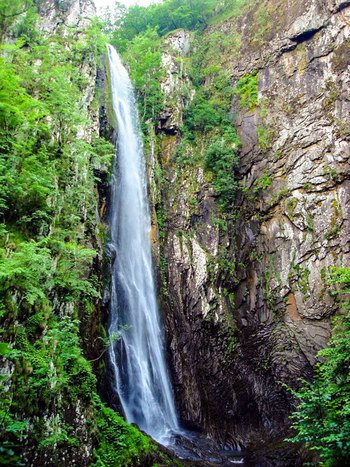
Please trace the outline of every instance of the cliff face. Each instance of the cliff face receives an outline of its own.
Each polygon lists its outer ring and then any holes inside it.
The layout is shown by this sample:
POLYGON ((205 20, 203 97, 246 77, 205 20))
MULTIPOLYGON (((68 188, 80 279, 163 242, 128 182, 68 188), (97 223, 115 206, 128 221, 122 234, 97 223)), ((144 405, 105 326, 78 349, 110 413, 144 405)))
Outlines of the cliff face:
MULTIPOLYGON (((203 166, 205 142, 187 155, 193 162, 185 162, 179 167, 178 149, 182 139, 182 115, 194 94, 185 66, 195 47, 190 35, 180 30, 166 39, 163 61, 169 71, 163 86, 166 99, 157 137, 159 150, 153 150, 150 165, 160 164, 163 176, 152 181, 153 200, 161 223, 161 263, 168 289, 162 298, 177 400, 183 420, 202 426, 221 441, 244 442, 260 430, 276 435, 284 428, 293 404, 280 382, 296 387, 298 378, 310 378, 316 363, 315 354, 327 344, 331 331, 331 318, 337 311, 337 304, 327 291, 326 280, 330 266, 347 265, 349 260, 349 110, 350 2, 268 0, 259 5, 246 4, 242 12, 207 29, 201 40, 218 38, 214 60, 208 56, 207 67, 214 63, 229 71, 230 84, 234 89, 242 78, 257 76, 257 100, 250 106, 237 91, 231 103, 230 116, 242 142, 236 177, 240 183, 231 212, 223 213, 203 166)), ((204 84, 210 86, 210 75, 204 84)))
POLYGON ((48 34, 55 34, 60 27, 66 27, 79 28, 81 32, 91 23, 91 19, 96 15, 96 9, 93 1, 89 0, 78 1, 74 0, 65 0, 61 1, 51 0, 41 0, 38 2, 38 10, 41 20, 40 29, 48 34))

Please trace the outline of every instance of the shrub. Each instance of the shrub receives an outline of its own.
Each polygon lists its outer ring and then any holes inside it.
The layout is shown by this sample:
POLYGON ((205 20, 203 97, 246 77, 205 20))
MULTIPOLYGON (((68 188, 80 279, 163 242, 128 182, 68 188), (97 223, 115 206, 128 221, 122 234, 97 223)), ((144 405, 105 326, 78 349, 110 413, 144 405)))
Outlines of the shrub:
MULTIPOLYGON (((329 347, 318 353, 324 360, 318 366, 314 383, 303 381, 304 385, 299 391, 290 390, 301 401, 296 412, 291 416, 294 420, 292 427, 297 430, 297 435, 289 441, 296 442, 302 442, 309 448, 318 452, 324 466, 340 467, 348 464, 350 457, 350 313, 337 318, 335 322, 334 334, 329 343, 329 347)), ((340 289, 332 293, 339 297, 350 292, 350 268, 333 268, 329 283, 340 285, 340 289)), ((350 302, 343 298, 343 308, 349 309, 350 302)))

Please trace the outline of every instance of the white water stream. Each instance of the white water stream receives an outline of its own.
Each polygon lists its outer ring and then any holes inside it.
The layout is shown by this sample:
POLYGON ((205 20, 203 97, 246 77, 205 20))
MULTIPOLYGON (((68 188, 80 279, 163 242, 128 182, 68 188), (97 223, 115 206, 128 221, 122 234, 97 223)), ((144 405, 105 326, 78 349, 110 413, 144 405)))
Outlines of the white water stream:
POLYGON ((116 254, 112 269, 111 300, 111 316, 109 330, 110 339, 117 333, 121 335, 108 350, 114 378, 114 388, 117 392, 127 421, 131 423, 135 423, 152 437, 163 444, 168 444, 171 434, 179 431, 178 421, 165 358, 162 329, 160 324, 152 266, 150 240, 149 236, 151 225, 147 196, 147 182, 137 107, 130 78, 114 48, 108 45, 113 107, 118 127, 117 163, 113 174, 110 223, 111 239, 108 248, 116 254))

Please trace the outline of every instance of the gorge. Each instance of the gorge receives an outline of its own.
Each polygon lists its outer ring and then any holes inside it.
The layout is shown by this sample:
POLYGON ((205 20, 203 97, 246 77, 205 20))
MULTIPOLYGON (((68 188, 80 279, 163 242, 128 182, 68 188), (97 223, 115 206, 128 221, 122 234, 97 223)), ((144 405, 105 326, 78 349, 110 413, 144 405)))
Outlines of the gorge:
POLYGON ((350 342, 345 292, 349 290, 350 4, 340 0, 189 1, 169 0, 149 7, 115 8, 115 14, 98 22, 91 0, 3 1, 0 5, 1 52, 0 128, 1 132, 0 191, 1 406, 0 463, 7 465, 196 465, 179 459, 139 431, 139 427, 164 445, 164 426, 194 430, 221 449, 246 448, 246 465, 345 465, 349 462, 349 367, 347 358, 350 342), (130 75, 139 107, 140 129, 127 119, 129 99, 121 89, 128 81, 111 48, 107 60, 106 41, 115 46, 130 75), (141 331, 129 319, 137 308, 159 313, 166 334, 162 343, 156 317, 146 338, 147 316, 141 331), (296 430, 290 431, 290 417, 302 400, 307 405, 309 425, 301 410, 296 430), (144 248, 148 228, 134 225, 150 219, 151 252, 144 248), (127 291, 142 288, 148 305, 135 293, 126 301, 127 291), (140 147, 144 149, 146 168, 139 168, 140 147), (122 172, 122 164, 133 173, 134 183, 122 172), (300 395, 310 381, 309 400, 300 395), (124 349, 134 351, 135 359, 125 357, 124 349), (316 365, 323 361, 322 374, 317 378, 316 365), (297 435, 299 444, 284 441, 297 435), (135 286, 134 275, 140 278, 142 286, 135 286), (151 351, 148 360, 141 347, 151 351))

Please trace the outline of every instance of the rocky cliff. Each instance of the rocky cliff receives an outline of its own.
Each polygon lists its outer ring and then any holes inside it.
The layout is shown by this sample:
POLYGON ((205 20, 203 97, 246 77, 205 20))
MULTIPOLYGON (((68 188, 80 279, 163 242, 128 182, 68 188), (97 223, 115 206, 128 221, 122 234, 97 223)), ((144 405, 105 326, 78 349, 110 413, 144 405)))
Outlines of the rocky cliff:
POLYGON ((264 432, 269 440, 283 433, 294 403, 280 383, 298 387, 298 378, 312 378, 316 352, 327 344, 331 331, 331 320, 339 306, 328 293, 326 283, 330 266, 349 265, 349 110, 350 2, 267 0, 261 3, 245 2, 240 11, 208 27, 198 42, 187 32, 179 31, 170 35, 164 42, 163 62, 168 72, 162 86, 165 97, 164 109, 150 153, 150 165, 155 175, 151 180, 153 201, 160 226, 160 254, 162 301, 168 332, 169 356, 175 383, 175 391, 182 419, 190 424, 203 426, 209 434, 223 442, 246 444, 264 432), (215 65, 228 73, 230 86, 234 90, 230 105, 230 119, 241 140, 236 178, 239 182, 234 202, 226 211, 220 208, 210 175, 203 169, 206 145, 204 134, 200 144, 179 153, 183 140, 184 124, 183 116, 195 93, 188 67, 198 48, 203 46, 202 69, 206 72, 204 86, 210 88, 219 75, 215 65), (251 88, 242 91, 242 83, 251 83, 251 88), (255 78, 257 95, 253 96, 255 78))

